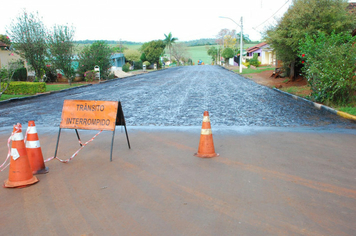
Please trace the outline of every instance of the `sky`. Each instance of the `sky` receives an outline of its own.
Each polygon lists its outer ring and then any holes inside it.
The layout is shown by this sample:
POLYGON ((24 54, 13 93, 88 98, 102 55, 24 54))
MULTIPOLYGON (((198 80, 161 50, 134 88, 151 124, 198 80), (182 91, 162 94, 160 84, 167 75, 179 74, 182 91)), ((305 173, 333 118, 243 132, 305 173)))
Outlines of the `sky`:
POLYGON ((46 26, 50 28, 56 25, 71 25, 75 27, 75 35, 74 40, 107 40, 143 42, 165 38, 164 34, 170 33, 180 41, 186 41, 204 38, 215 38, 220 30, 226 28, 231 30, 235 29, 240 33, 241 17, 243 18, 243 33, 249 35, 251 40, 261 40, 261 34, 268 26, 276 24, 276 19, 280 18, 287 10, 293 0, 233 0, 211 1, 181 0, 177 1, 147 0, 116 0, 86 1, 64 0, 59 1, 41 0, 13 0, 10 6, 1 10, 0 19, 0 34, 6 34, 11 24, 18 16, 22 14, 24 9, 28 12, 38 13, 46 26), (219 18, 220 15, 231 19, 219 18))

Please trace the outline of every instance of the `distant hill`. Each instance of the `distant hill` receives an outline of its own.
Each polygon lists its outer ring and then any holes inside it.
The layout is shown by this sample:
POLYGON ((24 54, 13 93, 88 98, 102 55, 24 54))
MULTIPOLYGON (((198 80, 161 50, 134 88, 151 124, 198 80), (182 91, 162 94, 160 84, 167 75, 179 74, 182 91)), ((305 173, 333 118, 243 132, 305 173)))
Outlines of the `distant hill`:
MULTIPOLYGON (((140 45, 144 44, 140 42, 122 41, 108 40, 107 40, 102 40, 100 41, 104 41, 109 44, 117 44, 122 43, 120 44, 135 45, 140 45)), ((74 43, 83 44, 91 44, 99 40, 76 40, 78 41, 74 41, 74 43)))
POLYGON ((199 46, 212 45, 216 45, 216 39, 214 38, 205 38, 201 39, 186 41, 180 41, 180 42, 184 43, 188 46, 199 46))
MULTIPOLYGON (((211 45, 215 45, 216 43, 216 39, 211 38, 208 38, 204 39, 200 39, 188 41, 178 41, 184 43, 188 46, 198 46, 211 45)), ((141 42, 123 41, 107 40, 101 40, 106 42, 109 44, 119 44, 119 43, 127 45, 140 45, 144 44, 141 42)), ((78 40, 73 42, 81 44, 91 44, 98 40, 78 40)))
MULTIPOLYGON (((212 45, 216 45, 216 39, 214 38, 204 38, 200 39, 187 41, 178 41, 184 43, 189 47, 198 46, 212 45)), ((141 45, 144 43, 140 42, 125 41, 105 40, 101 40, 107 42, 108 44, 112 44, 116 45, 122 43, 120 44, 127 45, 141 45)), ((73 42, 80 44, 91 44, 99 40, 78 40, 73 42)), ((248 44, 257 44, 261 42, 259 41, 254 41, 256 42, 251 41, 253 42, 248 42, 248 44)))

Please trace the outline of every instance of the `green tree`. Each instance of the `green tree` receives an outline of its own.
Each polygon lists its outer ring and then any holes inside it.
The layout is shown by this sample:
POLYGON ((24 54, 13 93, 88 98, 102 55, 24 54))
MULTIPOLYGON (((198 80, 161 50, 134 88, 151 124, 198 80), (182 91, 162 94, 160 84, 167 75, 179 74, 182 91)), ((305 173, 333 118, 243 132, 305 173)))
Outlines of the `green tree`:
POLYGON ((41 80, 44 74, 46 66, 46 60, 48 57, 47 30, 38 14, 31 13, 27 13, 24 9, 23 13, 17 17, 15 21, 12 21, 8 30, 6 31, 12 40, 13 46, 20 55, 27 60, 27 61, 33 68, 35 72, 38 79, 41 80))
POLYGON ((147 61, 145 53, 142 53, 140 57, 140 60, 143 62, 147 61))
POLYGON ((216 47, 212 46, 208 49, 207 53, 210 57, 211 55, 212 61, 216 62, 218 54, 218 51, 216 47))
POLYGON ((326 103, 334 103, 344 105, 348 103, 353 94, 356 89, 355 70, 356 72, 356 48, 354 45, 356 41, 355 37, 348 33, 343 33, 327 35, 320 31, 317 35, 312 36, 306 35, 305 40, 301 40, 299 52, 304 66, 303 71, 312 89, 312 96, 316 101, 326 103))
POLYGON ((72 65, 74 50, 74 46, 73 39, 75 31, 73 27, 65 26, 53 26, 53 35, 49 39, 49 45, 50 51, 52 58, 52 64, 56 69, 60 69, 68 80, 70 86, 75 76, 75 71, 72 65))
POLYGON ((112 52, 108 44, 104 41, 96 41, 92 44, 84 47, 82 51, 78 54, 79 60, 79 66, 78 70, 83 74, 87 71, 92 71, 97 64, 100 68, 100 74, 106 76, 108 76, 109 72, 109 68, 111 67, 111 61, 110 57, 112 52))
POLYGON ((233 49, 229 48, 225 48, 222 53, 222 57, 225 58, 225 63, 229 64, 228 63, 229 59, 233 57, 234 57, 234 53, 233 49))
POLYGON ((272 45, 276 52, 279 60, 282 60, 285 68, 290 71, 290 78, 294 80, 296 62, 299 61, 298 51, 299 41, 304 39, 306 34, 315 35, 319 32, 323 32, 327 35, 329 35, 333 32, 338 33, 351 31, 355 25, 355 15, 349 13, 347 9, 348 4, 348 0, 294 0, 290 7, 280 20, 277 25, 266 31, 265 36, 266 42, 272 45))
MULTIPOLYGON (((250 39, 248 34, 244 34, 242 35, 243 39, 243 43, 250 43, 252 42, 251 39, 250 39)), ((239 45, 240 43, 241 35, 239 31, 236 35, 237 41, 239 45)))
POLYGON ((171 33, 171 31, 168 35, 164 34, 165 35, 165 39, 163 40, 166 46, 169 50, 170 54, 170 61, 171 59, 171 51, 172 47, 176 40, 177 42, 178 38, 174 38, 171 33))
POLYGON ((136 61, 139 61, 141 56, 141 54, 138 50, 132 49, 128 49, 124 51, 124 55, 127 61, 128 61, 132 63, 136 61))
POLYGON ((124 46, 120 43, 120 44, 117 45, 112 48, 112 51, 115 53, 123 53, 124 51, 124 50, 128 49, 128 48, 124 46))
POLYGON ((159 61, 162 54, 163 54, 166 44, 161 40, 155 40, 143 44, 141 47, 141 51, 144 53, 145 53, 147 61, 148 61, 151 63, 157 63, 157 67, 159 65, 159 61))

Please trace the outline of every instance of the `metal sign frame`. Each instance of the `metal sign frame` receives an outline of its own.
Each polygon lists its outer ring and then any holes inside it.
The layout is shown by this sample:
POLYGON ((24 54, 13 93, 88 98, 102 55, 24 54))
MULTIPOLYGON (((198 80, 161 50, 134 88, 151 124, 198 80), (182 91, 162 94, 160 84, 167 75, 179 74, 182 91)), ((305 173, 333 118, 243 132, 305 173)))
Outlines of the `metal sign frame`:
MULTIPOLYGON (((82 145, 78 131, 78 129, 99 130, 106 130, 113 131, 112 142, 111 141, 110 163, 112 160, 113 146, 115 134, 115 130, 116 126, 124 126, 127 140, 129 149, 131 149, 125 120, 123 111, 122 106, 120 101, 116 102, 95 101, 77 100, 65 100, 64 103, 62 113, 62 119, 59 130, 57 140, 55 152, 54 157, 56 157, 58 149, 61 130, 64 129, 74 129, 81 147, 82 145), (90 127, 85 127, 78 125, 73 125, 71 122, 69 126, 65 124, 67 114, 66 106, 73 106, 73 104, 77 104, 77 109, 82 103, 89 104, 101 104, 110 103, 108 104, 115 107, 110 107, 116 112, 116 116, 114 118, 114 122, 109 128, 105 129, 100 129, 97 127, 92 128, 90 127)), ((88 105, 92 111, 96 107, 101 105, 94 105, 94 107, 88 105)), ((70 115, 76 114, 72 108, 70 115)), ((79 124, 83 123, 83 119, 81 119, 80 121, 74 124, 80 123, 79 124)), ((68 118, 77 120, 81 118, 68 118)), ((110 116, 114 115, 113 114, 111 109, 110 116)), ((110 117, 112 121, 113 117, 110 117)), ((106 120, 110 121, 109 119, 106 120)), ((104 107, 103 110, 104 112, 104 107)))

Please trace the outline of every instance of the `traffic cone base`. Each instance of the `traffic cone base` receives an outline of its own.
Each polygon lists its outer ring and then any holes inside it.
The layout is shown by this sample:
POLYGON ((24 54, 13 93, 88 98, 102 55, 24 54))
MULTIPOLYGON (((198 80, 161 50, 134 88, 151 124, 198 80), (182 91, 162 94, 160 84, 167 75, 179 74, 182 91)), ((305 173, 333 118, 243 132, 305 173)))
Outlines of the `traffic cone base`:
POLYGON ((28 157, 32 171, 32 174, 44 174, 48 173, 48 167, 45 167, 43 156, 36 127, 34 121, 29 121, 28 123, 27 136, 26 146, 27 152, 28 157))
POLYGON ((194 156, 202 158, 207 158, 218 157, 219 155, 219 153, 207 154, 203 154, 195 153, 194 156))
POLYGON ((29 185, 35 184, 36 183, 40 181, 36 178, 38 177, 33 176, 31 179, 23 181, 19 181, 13 182, 8 180, 4 181, 4 187, 9 188, 18 188, 25 187, 29 185))
POLYGON ((45 169, 41 169, 37 171, 35 171, 31 172, 35 175, 40 174, 45 174, 49 172, 49 168, 47 167, 43 168, 45 169))
POLYGON ((219 156, 219 154, 215 153, 212 132, 210 122, 209 113, 205 110, 202 126, 200 140, 199 145, 198 152, 193 155, 199 157, 204 158, 210 158, 219 156))

